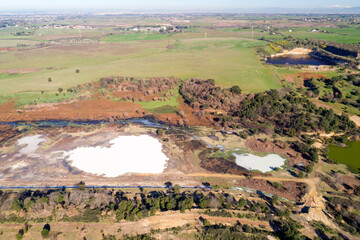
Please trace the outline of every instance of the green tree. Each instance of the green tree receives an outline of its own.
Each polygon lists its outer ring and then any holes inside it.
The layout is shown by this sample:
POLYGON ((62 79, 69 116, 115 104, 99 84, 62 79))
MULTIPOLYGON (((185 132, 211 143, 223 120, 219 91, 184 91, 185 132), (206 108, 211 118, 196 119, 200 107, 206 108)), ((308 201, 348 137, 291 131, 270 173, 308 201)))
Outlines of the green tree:
POLYGON ((210 199, 207 197, 203 197, 202 199, 201 197, 199 204, 200 208, 204 209, 209 207, 210 199))
POLYGON ((271 204, 274 205, 278 202, 279 199, 278 194, 277 196, 276 194, 272 196, 271 200, 271 204))
POLYGON ((22 229, 20 229, 18 233, 17 233, 15 237, 16 239, 17 240, 21 240, 22 239, 24 234, 24 230, 22 229))
POLYGON ((242 90, 241 89, 238 85, 234 85, 236 86, 232 86, 230 89, 230 93, 231 92, 235 94, 241 94, 242 90))
POLYGON ((63 204, 64 200, 63 194, 59 193, 58 197, 57 198, 57 203, 59 204, 63 204))
POLYGON ((244 198, 240 198, 238 202, 236 203, 236 207, 240 210, 244 208, 246 206, 247 202, 244 198))
POLYGON ((210 226, 211 225, 209 221, 207 219, 203 219, 203 221, 202 221, 204 226, 210 226))
POLYGON ((174 186, 174 192, 177 194, 179 194, 181 190, 181 186, 177 184, 174 186))
POLYGON ((45 224, 41 232, 41 236, 44 238, 48 238, 50 234, 50 226, 49 224, 45 224))
POLYGON ((23 209, 24 205, 23 207, 23 201, 19 199, 15 199, 12 204, 11 208, 16 211, 19 212, 23 209))
POLYGON ((41 236, 44 238, 48 238, 49 236, 49 230, 47 229, 43 229, 41 232, 41 236))
POLYGON ((172 210, 176 208, 177 204, 177 202, 175 198, 171 198, 170 200, 166 205, 166 209, 168 210, 172 210))
POLYGON ((86 186, 84 181, 81 181, 77 184, 76 185, 78 189, 83 191, 84 190, 86 189, 86 186))

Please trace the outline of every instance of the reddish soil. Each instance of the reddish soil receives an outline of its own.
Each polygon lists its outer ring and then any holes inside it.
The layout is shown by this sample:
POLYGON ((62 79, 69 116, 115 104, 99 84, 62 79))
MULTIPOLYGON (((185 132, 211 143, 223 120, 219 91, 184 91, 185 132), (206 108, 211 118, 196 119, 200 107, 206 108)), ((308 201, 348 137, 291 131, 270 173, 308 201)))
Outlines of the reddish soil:
POLYGON ((298 182, 291 181, 287 181, 279 182, 281 186, 282 187, 276 188, 273 186, 272 182, 266 180, 258 179, 245 178, 238 181, 238 184, 245 187, 262 191, 266 193, 275 194, 284 198, 291 200, 297 201, 301 201, 301 200, 306 193, 307 184, 298 182))
MULTIPOLYGON (((73 101, 68 103, 44 104, 34 105, 33 107, 27 106, 26 108, 18 109, 15 108, 15 101, 8 102, 0 106, 0 122, 29 121, 54 120, 82 120, 89 119, 93 120, 120 119, 138 117, 142 117, 146 114, 146 110, 142 109, 141 105, 137 103, 126 101, 116 102, 106 99, 101 96, 96 96, 94 95, 92 100, 73 101)), ((175 113, 169 114, 153 114, 158 120, 177 125, 185 125, 198 126, 203 125, 208 126, 212 126, 212 121, 205 116, 200 118, 194 116, 192 108, 181 102, 180 107, 184 114, 181 116, 175 113)), ((147 100, 153 99, 155 95, 143 97, 147 100)), ((119 95, 126 95, 127 92, 119 92, 119 95)), ((135 96, 144 96, 139 93, 135 96)))
POLYGON ((267 153, 274 153, 279 154, 284 156, 288 159, 289 163, 290 166, 294 166, 300 163, 303 163, 304 167, 308 165, 309 161, 301 157, 301 154, 298 154, 295 150, 291 148, 285 143, 279 141, 275 144, 270 141, 268 141, 264 142, 263 140, 252 138, 250 138, 245 141, 245 146, 253 151, 267 153), (285 149, 281 148, 285 145, 287 145, 285 149))
POLYGON ((15 103, 7 103, 0 106, 0 121, 6 122, 17 121, 28 121, 51 120, 75 120, 86 119, 99 120, 113 118, 124 118, 139 117, 143 116, 142 111, 136 112, 136 110, 141 110, 141 105, 136 103, 128 102, 115 102, 105 99, 88 100, 80 101, 69 104, 63 104, 49 108, 42 108, 21 111, 14 109, 15 103))
POLYGON ((325 78, 327 78, 324 75, 312 73, 297 73, 295 74, 283 75, 284 78, 288 81, 292 83, 295 83, 295 79, 301 80, 302 82, 301 86, 302 84, 303 86, 303 82, 312 78, 316 79, 325 78))
POLYGON ((3 51, 15 51, 18 49, 14 48, 0 48, 0 52, 3 51))

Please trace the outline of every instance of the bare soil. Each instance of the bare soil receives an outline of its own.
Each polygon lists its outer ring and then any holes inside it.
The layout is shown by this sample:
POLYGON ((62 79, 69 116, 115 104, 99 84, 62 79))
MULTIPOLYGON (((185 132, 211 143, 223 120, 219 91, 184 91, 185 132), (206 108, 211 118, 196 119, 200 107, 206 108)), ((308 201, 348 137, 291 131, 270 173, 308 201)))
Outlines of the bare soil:
POLYGON ((267 193, 276 194, 290 200, 297 201, 297 202, 301 201, 304 196, 306 193, 306 186, 308 186, 304 183, 289 181, 284 181, 280 182, 282 186, 281 188, 275 188, 270 181, 261 179, 255 179, 245 178, 238 181, 238 184, 245 187, 258 190, 263 191, 267 193))

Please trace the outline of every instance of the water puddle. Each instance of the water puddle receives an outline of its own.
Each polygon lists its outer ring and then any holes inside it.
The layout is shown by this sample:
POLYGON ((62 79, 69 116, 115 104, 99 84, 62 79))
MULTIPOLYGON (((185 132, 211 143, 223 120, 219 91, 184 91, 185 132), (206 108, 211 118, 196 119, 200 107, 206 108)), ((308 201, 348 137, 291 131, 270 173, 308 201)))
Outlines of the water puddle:
POLYGON ((270 154, 263 157, 261 157, 251 154, 246 153, 240 154, 233 153, 233 154, 236 158, 236 164, 249 170, 257 170, 263 172, 263 173, 268 172, 274 170, 275 167, 279 168, 285 164, 285 159, 276 154, 270 154))

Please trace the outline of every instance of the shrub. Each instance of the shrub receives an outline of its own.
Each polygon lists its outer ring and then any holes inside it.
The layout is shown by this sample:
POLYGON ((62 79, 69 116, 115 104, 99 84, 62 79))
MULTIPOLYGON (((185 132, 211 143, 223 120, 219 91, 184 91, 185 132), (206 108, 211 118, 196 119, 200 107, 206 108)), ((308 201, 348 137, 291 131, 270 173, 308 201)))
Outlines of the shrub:
POLYGON ((48 238, 49 236, 49 230, 47 229, 43 229, 41 232, 41 236, 44 238, 48 238))
POLYGON ((240 87, 236 85, 230 88, 230 92, 234 93, 235 94, 241 94, 242 91, 240 87))
POLYGON ((57 199, 57 203, 62 204, 63 204, 64 200, 64 198, 62 194, 60 192, 57 199))
POLYGON ((16 211, 19 212, 23 209, 23 201, 19 200, 20 199, 15 199, 12 204, 11 208, 16 211))

